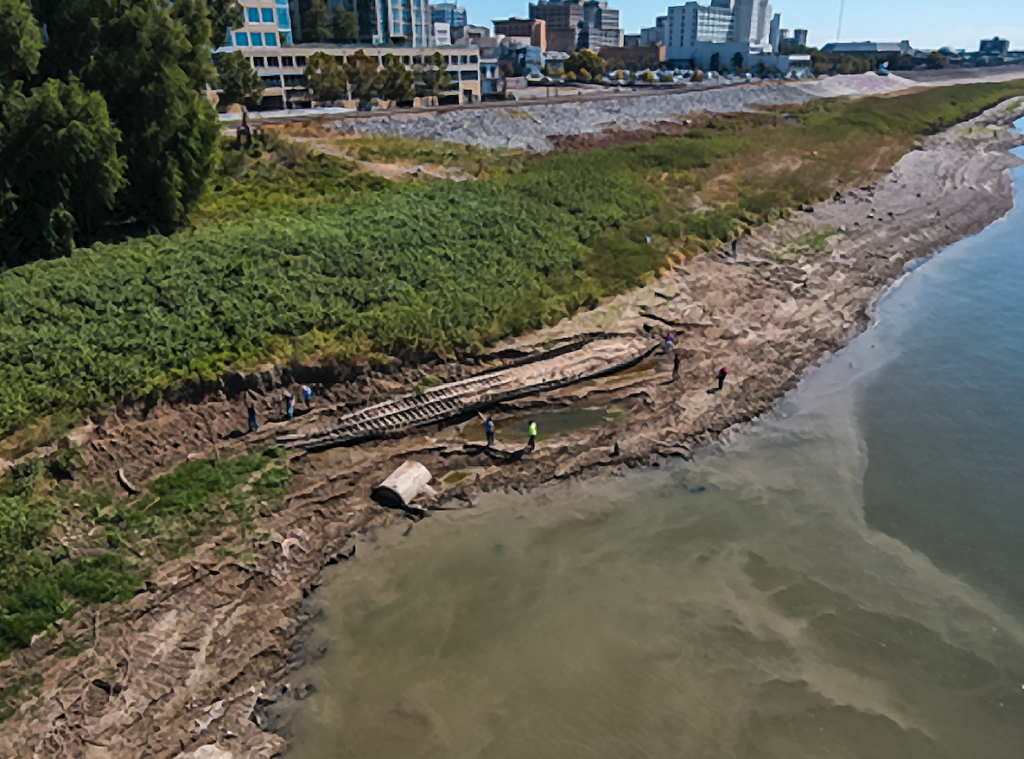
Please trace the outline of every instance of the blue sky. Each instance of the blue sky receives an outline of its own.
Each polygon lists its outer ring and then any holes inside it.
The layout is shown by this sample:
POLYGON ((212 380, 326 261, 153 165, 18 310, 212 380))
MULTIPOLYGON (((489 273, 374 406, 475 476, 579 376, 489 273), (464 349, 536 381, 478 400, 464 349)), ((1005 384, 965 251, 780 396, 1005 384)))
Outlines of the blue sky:
MULTIPOLYGON (((977 50, 980 39, 998 35, 1009 39, 1014 49, 1024 49, 1024 0, 877 0, 846 0, 842 31, 843 41, 897 41, 908 39, 917 48, 936 48, 944 46, 977 50)), ((773 0, 774 11, 781 13, 783 28, 808 28, 810 44, 818 46, 836 39, 840 0, 773 0)), ((489 26, 494 19, 528 15, 528 0, 462 0, 461 4, 468 10, 470 23, 489 26)), ((623 29, 633 34, 643 26, 652 26, 656 15, 664 15, 669 3, 664 0, 610 0, 610 6, 620 9, 623 29)), ((706 5, 711 0, 699 0, 706 5)))

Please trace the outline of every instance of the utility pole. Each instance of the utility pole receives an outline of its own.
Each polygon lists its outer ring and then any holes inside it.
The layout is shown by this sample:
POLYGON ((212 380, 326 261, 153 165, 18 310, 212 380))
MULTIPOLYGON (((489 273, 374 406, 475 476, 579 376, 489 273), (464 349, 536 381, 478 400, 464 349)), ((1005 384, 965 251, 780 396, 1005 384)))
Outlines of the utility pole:
POLYGON ((840 0, 840 4, 838 25, 836 38, 836 42, 840 42, 842 25, 844 10, 845 0, 840 0))

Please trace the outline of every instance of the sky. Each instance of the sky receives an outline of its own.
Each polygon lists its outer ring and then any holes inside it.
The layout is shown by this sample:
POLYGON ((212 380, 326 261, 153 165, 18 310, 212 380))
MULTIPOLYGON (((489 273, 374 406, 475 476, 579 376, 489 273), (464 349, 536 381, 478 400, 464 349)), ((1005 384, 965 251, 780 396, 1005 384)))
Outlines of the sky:
MULTIPOLYGON (((998 36, 1010 39, 1011 49, 1024 49, 1024 0, 846 0, 841 35, 841 41, 898 41, 908 39, 916 48, 933 49, 945 46, 976 52, 980 39, 998 36)), ((809 44, 819 47, 836 39, 839 16, 840 0, 773 0, 774 11, 782 14, 782 28, 807 28, 809 44)), ((652 26, 657 15, 665 15, 669 3, 664 0, 610 0, 610 7, 620 9, 621 25, 627 33, 637 33, 641 27, 652 26)), ((513 16, 528 17, 528 0, 461 0, 460 4, 467 8, 470 24, 489 26, 493 20, 513 16)), ((711 0, 698 0, 703 4, 709 4, 711 0)), ((678 0, 671 5, 685 4, 678 0)))

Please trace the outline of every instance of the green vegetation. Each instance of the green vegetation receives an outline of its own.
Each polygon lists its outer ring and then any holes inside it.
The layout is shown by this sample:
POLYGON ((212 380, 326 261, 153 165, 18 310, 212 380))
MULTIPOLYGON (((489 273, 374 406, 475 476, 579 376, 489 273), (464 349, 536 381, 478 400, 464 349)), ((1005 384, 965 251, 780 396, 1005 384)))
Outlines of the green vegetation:
POLYGON ((584 50, 571 54, 566 60, 563 67, 566 73, 572 73, 581 79, 584 72, 588 81, 594 77, 600 77, 604 75, 606 68, 606 64, 605 60, 595 53, 589 50, 584 50))
POLYGON ((215 182, 211 184, 200 208, 192 215, 191 222, 196 227, 208 226, 225 222, 265 216, 294 214, 317 205, 343 204, 350 201, 359 193, 384 191, 391 183, 375 175, 358 173, 356 163, 324 154, 315 154, 301 143, 284 141, 271 132, 257 132, 254 138, 255 147, 247 151, 236 148, 230 140, 224 140, 215 182))
POLYGON ((257 107, 262 101, 265 85, 262 79, 252 67, 247 57, 240 51, 220 54, 215 61, 218 81, 221 90, 219 103, 223 106, 239 104, 248 109, 257 107))
POLYGON ((210 44, 214 49, 230 43, 228 39, 228 29, 233 28, 239 28, 244 25, 245 21, 242 7, 237 0, 208 0, 207 5, 209 10, 211 26, 210 44))
POLYGON ((450 89, 454 79, 448 72, 444 57, 441 53, 435 52, 425 65, 416 68, 416 94, 421 97, 428 96, 436 97, 442 92, 450 89))
MULTIPOLYGON (((211 25, 206 0, 139 0, 131 2, 108 0, 0 0, 0 117, 0 268, 70 253, 74 246, 133 230, 170 229, 183 222, 199 198, 214 165, 218 125, 215 113, 201 90, 216 75, 210 60, 211 25)), ((238 15, 220 3, 215 9, 219 36, 225 19, 238 15)))
POLYGON ((358 22, 354 13, 346 8, 341 4, 337 4, 333 9, 331 17, 331 23, 332 41, 341 44, 346 44, 356 42, 358 37, 358 22))
MULTIPOLYGON (((410 140, 399 136, 345 138, 330 144, 343 152, 347 157, 360 161, 391 164, 409 163, 458 168, 479 178, 487 178, 492 171, 519 171, 524 159, 521 151, 489 150, 470 144, 442 142, 431 140, 410 140)), ((512 117, 530 119, 520 111, 518 116, 508 115, 512 117)))
POLYGON ((343 69, 338 64, 334 56, 322 51, 318 51, 309 57, 304 73, 314 101, 325 102, 338 100, 346 91, 348 84, 348 79, 343 69))
MULTIPOLYGON (((278 448, 219 463, 207 460, 188 462, 148 484, 148 493, 136 501, 115 501, 110 494, 67 490, 47 476, 42 459, 30 459, 0 479, 0 658, 30 643, 33 637, 87 606, 130 599, 145 578, 148 567, 192 550, 215 527, 238 525, 244 535, 253 532, 256 512, 283 497, 290 473, 278 448)), ((75 452, 70 448, 49 463, 51 471, 74 466, 75 452)), ((9 694, 0 692, 0 714, 9 694)))
POLYGON ((322 0, 313 0, 308 9, 302 13, 302 38, 304 42, 310 43, 331 41, 331 31, 330 18, 327 4, 322 0))
POLYGON ((204 224, 192 231, 78 251, 70 258, 20 267, 0 275, 0 332, 0 433, 9 433, 41 416, 97 407, 123 396, 140 396, 182 382, 209 380, 234 367, 416 350, 474 350, 506 335, 531 330, 595 304, 602 297, 648 280, 675 257, 719 245, 744 229, 830 195, 838 184, 863 180, 910 148, 916 136, 955 123, 1006 97, 1024 92, 1021 82, 945 88, 897 98, 811 104, 794 112, 800 124, 789 124, 771 114, 715 119, 701 129, 594 152, 543 156, 492 174, 488 181, 387 184, 361 176, 337 176, 338 164, 327 158, 302 158, 290 169, 252 163, 249 177, 214 192, 204 224), (799 168, 778 170, 781 159, 796 158, 799 168))

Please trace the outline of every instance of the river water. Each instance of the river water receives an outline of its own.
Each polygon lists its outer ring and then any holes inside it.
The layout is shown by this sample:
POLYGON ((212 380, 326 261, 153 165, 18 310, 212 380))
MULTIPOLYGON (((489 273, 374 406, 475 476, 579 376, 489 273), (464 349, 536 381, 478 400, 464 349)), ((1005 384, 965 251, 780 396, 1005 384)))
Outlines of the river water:
POLYGON ((489 496, 475 514, 434 518, 359 549, 358 558, 338 569, 318 594, 325 614, 314 635, 331 642, 325 657, 303 672, 319 689, 294 715, 291 759, 603 757, 930 759, 1020 759, 1024 754, 1024 207, 1024 171, 1017 170, 1018 205, 1005 219, 916 268, 880 301, 872 327, 814 371, 768 415, 697 461, 538 490, 527 496, 489 496))

